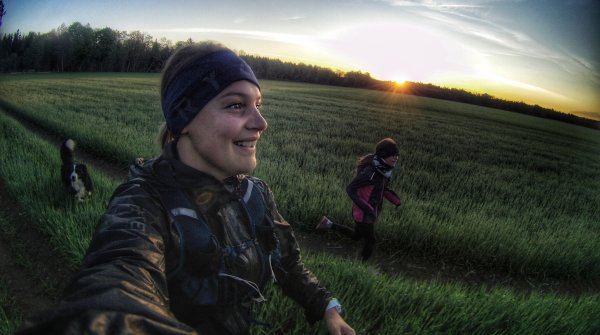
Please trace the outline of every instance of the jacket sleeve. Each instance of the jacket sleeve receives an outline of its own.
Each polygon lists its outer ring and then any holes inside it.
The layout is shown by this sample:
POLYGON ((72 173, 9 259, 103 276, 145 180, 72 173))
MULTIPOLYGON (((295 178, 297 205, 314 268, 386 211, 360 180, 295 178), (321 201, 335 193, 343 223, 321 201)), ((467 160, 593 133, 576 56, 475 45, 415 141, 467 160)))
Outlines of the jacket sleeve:
POLYGON ((361 209, 365 213, 374 215, 375 208, 364 199, 359 196, 358 190, 363 187, 371 184, 372 169, 366 168, 359 172, 346 188, 346 192, 351 199, 353 203, 361 209))
POLYGON ((186 325, 177 321, 170 311, 165 272, 165 246, 164 239, 167 235, 167 219, 159 206, 138 184, 124 184, 117 189, 95 232, 80 270, 74 277, 66 289, 59 305, 51 312, 26 320, 20 330, 20 334, 46 334, 50 333, 71 334, 107 334, 120 333, 153 334, 194 334, 194 330, 186 325))
POLYGON ((386 187, 384 191, 384 197, 389 201, 396 206, 398 206, 401 204, 401 200, 399 196, 392 190, 386 187))
POLYGON ((315 275, 306 268, 301 259, 300 250, 292 228, 286 220, 281 216, 276 207, 272 192, 265 186, 266 191, 267 214, 274 224, 274 230, 275 236, 278 241, 281 253, 280 266, 275 266, 274 269, 278 286, 282 289, 283 293, 298 303, 304 308, 307 321, 311 324, 323 318, 327 305, 331 299, 331 293, 320 285, 315 275))

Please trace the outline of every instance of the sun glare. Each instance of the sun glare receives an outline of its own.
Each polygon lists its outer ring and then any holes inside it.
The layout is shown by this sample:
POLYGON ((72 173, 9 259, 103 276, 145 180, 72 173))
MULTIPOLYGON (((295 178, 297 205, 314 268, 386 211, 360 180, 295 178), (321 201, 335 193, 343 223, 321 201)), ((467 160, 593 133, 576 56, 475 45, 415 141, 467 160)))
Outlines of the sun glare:
POLYGON ((368 24, 356 25, 338 31, 335 37, 327 42, 331 53, 335 53, 337 58, 357 69, 368 71, 374 78, 394 81, 400 84, 408 80, 412 81, 431 82, 447 73, 466 72, 472 72, 473 63, 469 58, 465 49, 457 42, 442 33, 426 27, 405 23, 372 23, 368 24))
POLYGON ((391 75, 388 80, 394 81, 396 85, 402 85, 406 83, 406 81, 409 81, 409 79, 407 76, 400 74, 394 74, 396 75, 391 75))

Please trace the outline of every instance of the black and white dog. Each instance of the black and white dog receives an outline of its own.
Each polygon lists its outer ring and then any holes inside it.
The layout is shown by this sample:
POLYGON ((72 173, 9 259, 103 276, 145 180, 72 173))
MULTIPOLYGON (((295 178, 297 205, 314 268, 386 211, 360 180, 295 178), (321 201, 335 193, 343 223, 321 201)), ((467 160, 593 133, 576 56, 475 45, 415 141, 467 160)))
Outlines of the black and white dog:
POLYGON ((85 197, 90 195, 93 190, 92 181, 85 165, 80 163, 74 163, 73 154, 75 147, 75 142, 71 139, 66 139, 61 146, 60 151, 62 161, 61 174, 62 181, 67 191, 75 197, 79 201, 83 201, 85 197))

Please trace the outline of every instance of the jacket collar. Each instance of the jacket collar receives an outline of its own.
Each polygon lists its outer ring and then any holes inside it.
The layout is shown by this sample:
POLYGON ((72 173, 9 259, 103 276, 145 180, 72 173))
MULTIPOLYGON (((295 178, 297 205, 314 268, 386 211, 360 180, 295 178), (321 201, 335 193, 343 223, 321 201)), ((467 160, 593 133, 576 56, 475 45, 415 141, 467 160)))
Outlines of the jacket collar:
POLYGON ((174 187, 185 188, 212 187, 225 188, 230 192, 238 190, 244 177, 243 175, 233 176, 221 181, 211 175, 191 167, 185 164, 179 160, 179 156, 176 147, 176 142, 172 142, 165 147, 162 154, 155 160, 151 166, 151 172, 159 183, 174 187))

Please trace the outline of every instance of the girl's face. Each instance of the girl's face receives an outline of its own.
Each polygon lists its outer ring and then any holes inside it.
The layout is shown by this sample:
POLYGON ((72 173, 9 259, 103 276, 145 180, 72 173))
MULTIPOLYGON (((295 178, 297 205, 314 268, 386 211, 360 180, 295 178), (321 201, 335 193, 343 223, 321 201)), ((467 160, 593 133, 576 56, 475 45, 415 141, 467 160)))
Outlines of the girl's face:
POLYGON ((393 168, 397 163, 399 159, 399 156, 397 155, 393 156, 390 156, 382 160, 387 164, 387 165, 393 168))
POLYGON ((177 145, 179 155, 182 162, 196 169, 212 175, 220 180, 239 174, 251 172, 256 166, 256 146, 261 134, 267 127, 267 122, 262 116, 259 110, 261 103, 261 93, 257 86, 248 81, 236 81, 222 91, 206 105, 183 130, 177 145))

